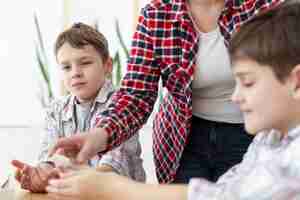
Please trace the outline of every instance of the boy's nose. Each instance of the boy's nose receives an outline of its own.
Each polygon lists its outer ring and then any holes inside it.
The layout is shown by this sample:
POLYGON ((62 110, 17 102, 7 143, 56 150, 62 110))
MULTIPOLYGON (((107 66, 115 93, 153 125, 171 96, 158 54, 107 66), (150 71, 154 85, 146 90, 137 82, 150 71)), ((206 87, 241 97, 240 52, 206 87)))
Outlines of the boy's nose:
POLYGON ((81 77, 83 73, 82 72, 81 70, 76 67, 74 67, 72 71, 72 77, 75 78, 81 77))
POLYGON ((234 103, 239 105, 242 101, 242 98, 240 94, 239 88, 236 86, 233 93, 231 97, 232 102, 234 102, 234 103))

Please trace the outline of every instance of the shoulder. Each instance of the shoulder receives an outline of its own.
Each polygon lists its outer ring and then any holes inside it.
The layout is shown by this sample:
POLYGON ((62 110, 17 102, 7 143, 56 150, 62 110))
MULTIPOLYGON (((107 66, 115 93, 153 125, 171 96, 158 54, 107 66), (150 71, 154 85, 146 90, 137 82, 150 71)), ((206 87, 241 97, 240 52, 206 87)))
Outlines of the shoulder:
POLYGON ((171 7, 177 3, 183 3, 183 1, 169 0, 151 0, 150 3, 146 4, 145 8, 143 9, 150 9, 148 10, 155 9, 166 9, 171 7))
POLYGON ((49 105, 49 106, 46 107, 46 114, 49 115, 57 115, 57 114, 62 112, 69 104, 71 100, 72 96, 70 95, 65 95, 67 96, 60 97, 53 100, 49 105))
POLYGON ((254 138, 253 141, 253 143, 257 144, 260 143, 265 143, 267 139, 267 135, 268 133, 267 131, 264 131, 257 133, 254 138))
POLYGON ((167 16, 173 16, 171 15, 177 12, 180 12, 183 6, 184 4, 185 6, 185 1, 183 0, 152 0, 150 3, 146 4, 144 8, 142 9, 142 13, 144 17, 160 18, 161 17, 164 15, 167 16))
POLYGON ((290 143, 287 149, 288 153, 288 155, 293 157, 292 161, 293 160, 296 159, 300 161, 300 153, 299 155, 300 149, 300 134, 299 132, 300 130, 298 129, 299 130, 296 136, 292 137, 294 136, 288 138, 290 141, 290 143))

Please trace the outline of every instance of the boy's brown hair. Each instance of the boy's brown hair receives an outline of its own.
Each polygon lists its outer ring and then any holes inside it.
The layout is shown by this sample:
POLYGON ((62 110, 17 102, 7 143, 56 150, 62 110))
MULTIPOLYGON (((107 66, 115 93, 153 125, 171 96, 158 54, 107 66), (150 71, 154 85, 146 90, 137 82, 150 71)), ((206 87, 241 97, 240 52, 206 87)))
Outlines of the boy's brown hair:
POLYGON ((239 59, 250 59, 255 61, 262 65, 267 65, 274 71, 275 75, 279 81, 283 82, 288 76, 294 67, 300 63, 300 0, 287 0, 286 2, 252 19, 241 27, 240 31, 235 34, 229 44, 229 53, 233 63, 239 59))
POLYGON ((60 49, 63 44, 67 42, 68 43, 74 48, 78 48, 78 49, 82 48, 86 45, 90 45, 94 47, 96 50, 101 56, 103 60, 104 61, 105 61, 109 58, 109 54, 108 43, 106 39, 103 34, 98 31, 90 26, 83 23, 76 23, 71 26, 71 27, 60 33, 56 40, 55 45, 55 54, 56 56, 59 49, 60 49))

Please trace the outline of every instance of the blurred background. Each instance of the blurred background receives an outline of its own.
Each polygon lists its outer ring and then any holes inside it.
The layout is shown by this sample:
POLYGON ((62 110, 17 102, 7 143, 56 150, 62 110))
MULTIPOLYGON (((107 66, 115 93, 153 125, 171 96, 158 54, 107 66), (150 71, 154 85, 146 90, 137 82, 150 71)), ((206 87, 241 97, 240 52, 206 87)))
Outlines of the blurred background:
MULTIPOLYGON (((61 82, 57 65, 53 52, 55 39, 60 32, 75 22, 83 22, 97 27, 109 40, 111 56, 115 58, 114 72, 112 79, 116 85, 124 74, 126 67, 126 53, 125 49, 129 50, 132 36, 140 9, 150 0, 113 0, 107 1, 91 0, 87 1, 79 0, 51 0, 46 1, 30 0, 25 1, 9 0, 3 0, 0 9, 0 66, 3 70, 0 74, 0 89, 1 93, 0 104, 0 185, 11 172, 10 160, 16 158, 31 163, 35 162, 39 148, 40 138, 43 132, 44 107, 51 98, 66 94, 61 82)), ((151 145, 152 145, 151 130, 152 122, 151 118, 141 131, 141 141, 143 148, 144 167, 147 171, 147 182, 155 182, 151 145)))

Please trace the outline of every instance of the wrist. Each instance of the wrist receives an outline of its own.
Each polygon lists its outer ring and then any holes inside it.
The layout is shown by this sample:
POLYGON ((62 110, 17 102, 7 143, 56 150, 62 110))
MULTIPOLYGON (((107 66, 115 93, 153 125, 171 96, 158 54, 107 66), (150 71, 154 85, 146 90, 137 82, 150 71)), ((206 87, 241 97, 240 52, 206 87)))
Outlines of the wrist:
POLYGON ((107 132, 104 128, 102 128, 98 127, 100 128, 95 128, 91 130, 91 134, 93 134, 97 136, 98 140, 101 143, 98 145, 99 149, 98 153, 101 154, 106 153, 108 148, 107 149, 108 145, 107 146, 109 136, 107 132))

